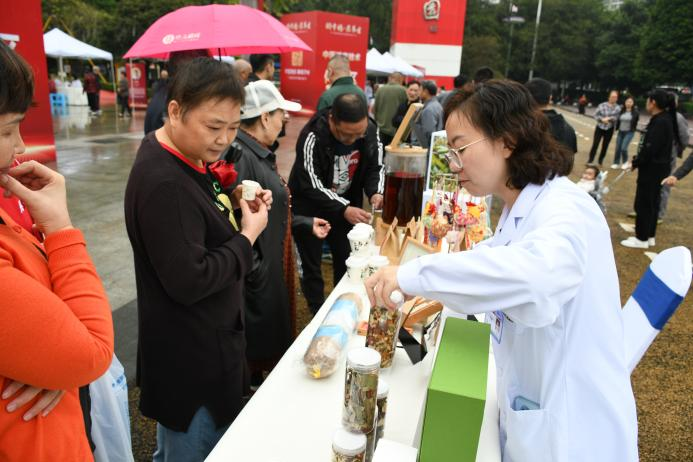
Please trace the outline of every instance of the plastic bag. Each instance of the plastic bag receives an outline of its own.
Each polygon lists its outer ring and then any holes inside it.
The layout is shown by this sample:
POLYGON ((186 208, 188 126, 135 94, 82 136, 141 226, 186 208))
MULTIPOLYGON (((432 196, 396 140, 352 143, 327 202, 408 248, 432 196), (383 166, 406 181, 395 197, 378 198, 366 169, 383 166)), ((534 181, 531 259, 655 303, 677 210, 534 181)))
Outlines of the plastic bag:
POLYGON ((127 382, 123 366, 114 354, 111 365, 104 375, 89 385, 91 400, 91 412, 92 424, 91 435, 96 448, 94 452, 94 458, 96 462, 134 462, 132 451, 131 440, 127 382))
POLYGON ((315 334, 304 356, 303 361, 307 371, 310 376, 317 379, 327 377, 333 373, 337 368, 339 360, 351 334, 354 330, 362 308, 361 297, 353 293, 347 293, 342 295, 336 300, 315 334))

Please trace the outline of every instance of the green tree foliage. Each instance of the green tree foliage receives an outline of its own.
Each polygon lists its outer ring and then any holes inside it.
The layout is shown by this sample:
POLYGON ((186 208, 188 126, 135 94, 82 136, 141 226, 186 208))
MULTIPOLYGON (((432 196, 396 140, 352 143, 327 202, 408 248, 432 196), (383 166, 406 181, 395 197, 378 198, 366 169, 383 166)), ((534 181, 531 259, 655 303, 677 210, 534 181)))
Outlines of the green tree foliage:
POLYGON ((648 24, 649 18, 649 12, 645 2, 637 0, 631 0, 624 3, 620 10, 609 12, 603 33, 597 36, 595 43, 598 50, 596 64, 599 73, 598 77, 602 84, 612 87, 626 89, 639 94, 643 89, 637 74, 636 66, 641 48, 643 30, 643 25, 648 24))
POLYGON ((637 60, 637 66, 636 73, 641 83, 652 85, 673 84, 685 83, 689 85, 693 84, 693 61, 692 57, 693 43, 693 0, 655 0, 650 7, 650 22, 643 30, 640 54, 637 60))

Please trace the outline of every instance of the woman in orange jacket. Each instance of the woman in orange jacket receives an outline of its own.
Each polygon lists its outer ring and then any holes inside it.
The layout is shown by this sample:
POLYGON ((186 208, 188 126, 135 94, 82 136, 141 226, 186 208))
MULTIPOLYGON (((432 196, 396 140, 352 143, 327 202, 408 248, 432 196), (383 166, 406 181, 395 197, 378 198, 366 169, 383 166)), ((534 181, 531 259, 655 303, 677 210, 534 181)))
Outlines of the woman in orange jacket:
POLYGON ((15 157, 26 150, 18 128, 32 100, 33 80, 31 71, 24 60, 0 41, 0 188, 5 196, 14 195, 24 204, 33 218, 36 228, 46 237, 42 243, 30 232, 15 222, 9 214, 0 208, 0 368, 0 461, 52 460, 91 461, 93 457, 87 440, 77 388, 96 379, 110 366, 113 353, 113 329, 110 309, 105 291, 88 254, 82 233, 72 226, 67 208, 64 178, 50 169, 33 161, 12 168, 15 157), (31 400, 17 398, 18 384, 31 384, 20 396, 33 395, 31 400), (42 415, 32 419, 38 408, 42 415))

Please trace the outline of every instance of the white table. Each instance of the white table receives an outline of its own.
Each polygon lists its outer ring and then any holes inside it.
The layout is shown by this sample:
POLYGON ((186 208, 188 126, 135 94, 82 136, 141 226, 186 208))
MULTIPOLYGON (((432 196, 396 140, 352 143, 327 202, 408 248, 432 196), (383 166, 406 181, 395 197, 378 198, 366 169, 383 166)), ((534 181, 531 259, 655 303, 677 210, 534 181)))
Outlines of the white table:
MULTIPOLYGON (((260 388, 232 424, 206 461, 299 462, 323 462, 330 459, 333 432, 341 425, 341 404, 343 399, 345 354, 342 359, 342 366, 330 377, 318 380, 310 378, 303 365, 302 358, 315 332, 338 296, 346 291, 362 294, 365 308, 369 306, 363 285, 350 284, 345 276, 340 282, 313 319, 298 337, 260 388)), ((380 374, 389 383, 388 409, 385 428, 385 438, 418 448, 424 405, 434 357, 431 351, 419 364, 412 365, 403 349, 398 348, 391 368, 380 374)), ((495 388, 495 365, 490 355, 486 406, 476 461, 500 462, 500 455, 498 432, 498 411, 495 388)), ((365 337, 353 335, 346 349, 364 346, 365 337)), ((363 318, 367 318, 368 310, 364 308, 363 318)))

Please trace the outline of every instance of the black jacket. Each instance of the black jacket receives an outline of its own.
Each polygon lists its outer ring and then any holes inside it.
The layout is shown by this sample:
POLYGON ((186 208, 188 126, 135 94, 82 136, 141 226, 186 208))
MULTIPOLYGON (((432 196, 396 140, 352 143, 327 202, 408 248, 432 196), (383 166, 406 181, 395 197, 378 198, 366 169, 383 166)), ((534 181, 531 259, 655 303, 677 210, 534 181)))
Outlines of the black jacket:
POLYGON ((347 206, 361 207, 364 192, 368 198, 375 194, 382 194, 384 189, 383 147, 379 135, 379 131, 375 121, 369 118, 366 136, 356 142, 355 149, 360 150, 360 158, 350 188, 340 196, 332 190, 334 173, 335 147, 338 142, 331 133, 328 124, 329 108, 315 114, 302 130, 298 138, 296 148, 296 159, 290 175, 289 186, 292 193, 294 213, 300 215, 321 217, 331 221, 335 219, 343 219, 343 213, 347 206))
POLYGON ((672 156, 672 148, 674 140, 674 134, 673 123, 671 115, 666 112, 661 112, 651 118, 647 126, 645 134, 641 138, 636 157, 632 161, 633 168, 638 168, 639 172, 638 177, 638 181, 660 181, 670 173, 672 156))
MULTIPOLYGON (((261 184, 263 188, 271 190, 273 194, 273 203, 269 213, 268 225, 254 244, 254 258, 253 269, 247 274, 244 294, 247 348, 246 353, 247 358, 252 361, 275 360, 282 356, 293 339, 290 330, 290 295, 285 283, 284 266, 284 242, 288 225, 289 199, 287 192, 277 171, 275 154, 260 144, 243 130, 239 130, 237 137, 225 156, 226 160, 233 163, 238 174, 236 185, 245 180, 252 180, 261 184)), ((292 230, 311 233, 313 217, 292 216, 292 230)))
POLYGON ((631 110, 632 117, 630 127, 624 128, 621 127, 620 124, 621 123, 620 116, 624 114, 626 111, 625 107, 623 107, 620 115, 616 122, 615 127, 616 130, 619 130, 635 132, 637 128, 637 126, 639 119, 639 113, 638 108, 634 106, 631 110))
POLYGON ((243 281, 252 264, 251 243, 231 225, 227 210, 214 203, 208 173, 199 172, 165 150, 151 132, 142 142, 129 177, 125 195, 125 221, 134 256, 138 310, 138 329, 137 385, 141 388, 140 407, 142 414, 175 431, 186 431, 196 411, 202 406, 207 407, 219 427, 230 423, 240 411, 247 381, 244 326, 242 309, 243 281))
POLYGON ((555 139, 570 149, 572 153, 577 153, 577 141, 575 131, 565 120, 563 116, 552 109, 542 111, 548 119, 550 124, 550 131, 555 139))

